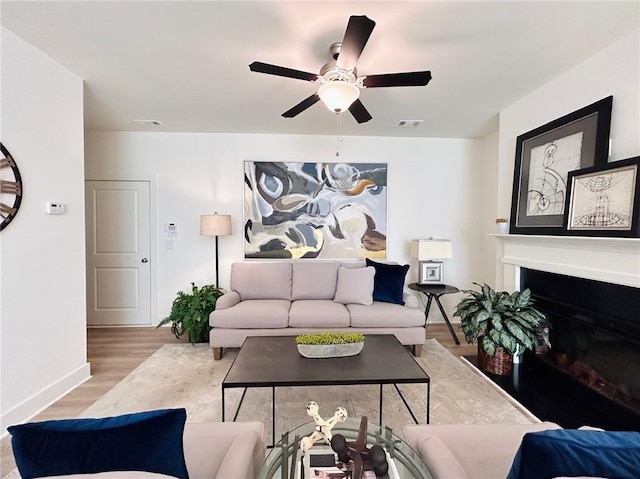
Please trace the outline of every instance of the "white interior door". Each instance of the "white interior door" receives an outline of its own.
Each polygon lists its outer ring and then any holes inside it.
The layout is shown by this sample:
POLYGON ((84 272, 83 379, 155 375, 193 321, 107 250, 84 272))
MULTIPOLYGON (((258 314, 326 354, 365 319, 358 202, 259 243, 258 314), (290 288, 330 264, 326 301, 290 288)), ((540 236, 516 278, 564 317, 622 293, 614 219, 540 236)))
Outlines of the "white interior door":
POLYGON ((87 321, 89 326, 151 325, 150 246, 150 195, 148 182, 126 181, 87 181, 85 185, 86 217, 87 283, 87 321))

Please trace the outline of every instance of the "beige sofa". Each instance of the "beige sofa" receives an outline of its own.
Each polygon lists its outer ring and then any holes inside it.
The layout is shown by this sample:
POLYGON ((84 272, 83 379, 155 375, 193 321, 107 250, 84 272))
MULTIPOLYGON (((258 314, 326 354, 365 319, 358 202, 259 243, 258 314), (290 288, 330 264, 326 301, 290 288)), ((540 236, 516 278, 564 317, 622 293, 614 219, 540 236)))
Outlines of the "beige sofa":
POLYGON ((402 344, 412 346, 415 355, 419 356, 425 339, 425 318, 416 296, 412 293, 403 292, 404 282, 400 286, 400 295, 405 305, 373 300, 373 290, 376 282, 375 271, 372 266, 366 267, 365 262, 309 261, 287 261, 283 262, 261 262, 233 263, 231 271, 230 291, 217 300, 216 309, 210 314, 210 342, 215 359, 220 359, 224 347, 240 347, 247 337, 270 335, 274 336, 293 335, 319 331, 354 331, 366 334, 394 334, 402 344))
POLYGON ((404 430, 407 443, 419 453, 435 479, 494 479, 507 477, 517 451, 526 433, 551 429, 560 429, 560 425, 550 422, 531 424, 434 425, 407 425, 404 430))
MULTIPOLYGON (((253 479, 257 477, 265 456, 265 445, 263 439, 263 424, 259 422, 213 422, 209 423, 186 423, 183 435, 183 445, 186 465, 190 479, 253 479)), ((54 476, 58 479, 66 478, 81 479, 158 479, 171 477, 163 474, 137 471, 114 471, 92 474, 78 474, 62 476, 54 476)), ((8 475, 6 479, 21 478, 16 469, 8 475)))

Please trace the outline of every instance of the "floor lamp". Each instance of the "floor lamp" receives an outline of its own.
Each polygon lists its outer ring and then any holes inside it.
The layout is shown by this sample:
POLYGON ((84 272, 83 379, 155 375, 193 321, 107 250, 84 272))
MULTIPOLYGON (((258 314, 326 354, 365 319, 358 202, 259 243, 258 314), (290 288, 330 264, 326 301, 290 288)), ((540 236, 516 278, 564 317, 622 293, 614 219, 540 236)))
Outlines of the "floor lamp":
POLYGON ((201 215, 200 220, 200 236, 215 236, 215 251, 216 287, 219 287, 218 256, 218 237, 221 236, 231 235, 232 231, 231 224, 231 215, 219 215, 216 213, 212 215, 201 215))

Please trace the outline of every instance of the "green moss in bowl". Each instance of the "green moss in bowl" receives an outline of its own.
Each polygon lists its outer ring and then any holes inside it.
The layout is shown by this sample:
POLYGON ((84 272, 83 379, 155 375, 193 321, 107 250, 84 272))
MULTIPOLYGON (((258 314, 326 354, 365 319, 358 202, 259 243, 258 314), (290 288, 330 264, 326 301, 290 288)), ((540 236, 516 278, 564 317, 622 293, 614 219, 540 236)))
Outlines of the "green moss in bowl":
POLYGON ((318 345, 339 344, 356 343, 364 341, 364 335, 360 333, 322 332, 324 333, 310 333, 296 336, 295 340, 297 344, 308 345, 318 345))

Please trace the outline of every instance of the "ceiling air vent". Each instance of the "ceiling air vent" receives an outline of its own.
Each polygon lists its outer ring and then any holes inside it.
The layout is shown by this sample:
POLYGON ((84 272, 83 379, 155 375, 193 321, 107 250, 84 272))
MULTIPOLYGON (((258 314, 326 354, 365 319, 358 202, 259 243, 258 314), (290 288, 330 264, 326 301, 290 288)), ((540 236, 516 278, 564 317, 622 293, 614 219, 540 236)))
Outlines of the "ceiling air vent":
POLYGON ((161 121, 154 120, 150 120, 134 119, 133 122, 139 125, 144 126, 162 127, 164 126, 161 121))
POLYGON ((419 126, 423 123, 424 120, 400 120, 396 125, 396 127, 403 128, 415 128, 419 126))

